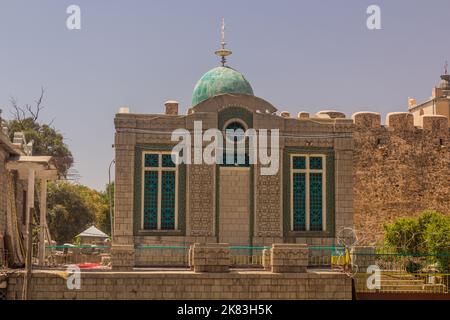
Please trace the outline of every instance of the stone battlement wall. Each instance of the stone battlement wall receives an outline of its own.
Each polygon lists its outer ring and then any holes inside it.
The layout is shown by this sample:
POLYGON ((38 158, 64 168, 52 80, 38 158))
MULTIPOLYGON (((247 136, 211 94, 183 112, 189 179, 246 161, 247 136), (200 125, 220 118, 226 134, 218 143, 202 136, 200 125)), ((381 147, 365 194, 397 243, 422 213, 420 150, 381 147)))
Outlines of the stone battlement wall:
POLYGON ((385 126, 381 125, 381 117, 379 113, 367 112, 359 112, 352 116, 355 124, 354 133, 354 189, 355 227, 362 244, 381 244, 383 237, 383 225, 392 222, 400 217, 414 216, 425 210, 436 210, 450 215, 450 137, 447 118, 443 116, 431 115, 422 116, 419 120, 422 126, 414 126, 413 115, 405 112, 389 113, 386 117, 385 126))

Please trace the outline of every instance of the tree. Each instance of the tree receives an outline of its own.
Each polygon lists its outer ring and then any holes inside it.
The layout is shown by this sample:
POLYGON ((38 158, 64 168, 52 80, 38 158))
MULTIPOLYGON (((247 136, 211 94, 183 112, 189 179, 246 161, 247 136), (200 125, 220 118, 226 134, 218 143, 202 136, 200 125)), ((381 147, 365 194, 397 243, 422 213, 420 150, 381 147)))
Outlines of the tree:
POLYGON ((111 203, 112 211, 114 211, 114 182, 111 183, 106 185, 105 191, 103 192, 102 193, 102 197, 104 205, 102 212, 98 215, 97 221, 97 225, 98 225, 100 229, 106 233, 111 235, 111 224, 110 205, 111 203))
POLYGON ((15 132, 24 132, 27 141, 33 141, 33 155, 49 155, 53 157, 55 162, 56 167, 60 176, 66 179, 68 171, 73 164, 73 156, 65 142, 62 134, 52 127, 52 123, 44 124, 39 122, 40 113, 45 107, 42 105, 45 91, 42 87, 40 96, 35 102, 34 106, 28 105, 20 106, 15 98, 10 99, 12 110, 13 119, 7 122, 8 129, 12 140, 15 132))
POLYGON ((435 211, 425 211, 415 218, 401 218, 391 224, 385 225, 385 243, 399 253, 420 254, 432 255, 434 262, 438 262, 440 268, 442 272, 448 272, 449 268, 450 238, 450 217, 435 211))
POLYGON ((48 214, 48 225, 53 239, 60 244, 68 242, 72 242, 75 236, 94 223, 95 219, 95 215, 93 209, 86 200, 80 193, 80 187, 74 184, 67 182, 58 182, 56 183, 49 183, 48 188, 48 205, 49 209, 48 214))
POLYGON ((72 242, 75 236, 83 231, 90 226, 94 225, 105 233, 110 234, 111 227, 110 220, 108 189, 113 187, 113 185, 107 185, 107 191, 100 192, 83 185, 66 182, 49 183, 48 200, 49 227, 52 237, 59 243, 72 242))

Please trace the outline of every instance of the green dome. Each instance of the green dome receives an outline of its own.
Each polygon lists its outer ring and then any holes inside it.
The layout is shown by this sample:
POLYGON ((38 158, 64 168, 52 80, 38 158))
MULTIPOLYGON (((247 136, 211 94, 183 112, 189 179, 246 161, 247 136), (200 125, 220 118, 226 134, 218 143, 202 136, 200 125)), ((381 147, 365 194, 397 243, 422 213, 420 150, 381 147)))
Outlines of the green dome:
POLYGON ((245 79, 243 75, 230 67, 217 67, 212 69, 203 75, 194 88, 192 100, 192 107, 207 99, 220 94, 229 93, 237 93, 253 95, 253 90, 249 82, 245 79))

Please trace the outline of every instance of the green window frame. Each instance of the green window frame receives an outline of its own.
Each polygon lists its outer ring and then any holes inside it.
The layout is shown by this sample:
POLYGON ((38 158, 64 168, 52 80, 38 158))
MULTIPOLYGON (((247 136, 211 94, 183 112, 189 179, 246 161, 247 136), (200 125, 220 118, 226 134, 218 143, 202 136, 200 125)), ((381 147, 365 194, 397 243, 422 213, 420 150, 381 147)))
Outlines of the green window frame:
POLYGON ((171 152, 142 151, 141 194, 141 230, 151 231, 170 230, 178 230, 178 178, 179 180, 178 166, 171 159, 171 152))
POLYGON ((290 231, 327 231, 327 156, 323 154, 309 154, 295 153, 290 155, 290 231))

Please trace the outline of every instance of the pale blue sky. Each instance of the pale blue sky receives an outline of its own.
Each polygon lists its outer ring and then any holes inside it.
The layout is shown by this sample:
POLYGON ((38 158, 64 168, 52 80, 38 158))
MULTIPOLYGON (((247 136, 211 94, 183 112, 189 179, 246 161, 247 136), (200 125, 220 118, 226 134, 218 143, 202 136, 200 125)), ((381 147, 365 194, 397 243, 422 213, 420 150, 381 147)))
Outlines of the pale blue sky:
POLYGON ((383 116, 389 111, 405 111, 408 96, 423 100, 430 96, 432 86, 437 84, 446 59, 450 60, 450 40, 449 36, 450 0, 419 1, 413 0, 379 1, 374 0, 282 1, 203 0, 175 1, 27 0, 0 0, 0 108, 5 109, 3 115, 8 117, 9 96, 17 97, 20 103, 31 103, 39 94, 41 85, 46 86, 45 110, 42 115, 44 120, 54 119, 54 125, 63 132, 75 158, 75 167, 81 175, 80 183, 102 190, 107 180, 107 167, 113 156, 113 116, 120 106, 127 105, 136 113, 162 113, 164 100, 179 100, 182 113, 189 106, 194 85, 204 72, 219 64, 213 53, 220 41, 220 17, 226 18, 228 46, 233 52, 228 64, 244 74, 253 86, 255 94, 274 104, 279 110, 316 112, 325 109, 338 109, 349 116, 355 111, 368 110, 381 112, 383 116), (66 27, 66 8, 71 4, 78 4, 82 11, 82 31, 69 31, 66 27), (366 28, 366 9, 371 3, 381 6, 382 30, 371 31, 366 28))

